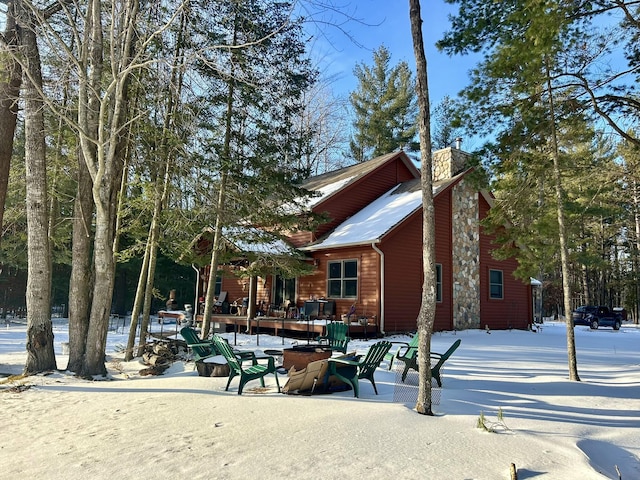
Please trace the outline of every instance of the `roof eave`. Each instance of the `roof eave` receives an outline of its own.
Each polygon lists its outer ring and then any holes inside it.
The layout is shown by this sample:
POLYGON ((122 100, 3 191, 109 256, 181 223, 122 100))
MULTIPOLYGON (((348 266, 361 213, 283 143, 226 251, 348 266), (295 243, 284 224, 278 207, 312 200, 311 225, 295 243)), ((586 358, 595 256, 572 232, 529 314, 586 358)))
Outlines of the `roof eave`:
POLYGON ((304 251, 311 252, 315 252, 323 250, 345 248, 362 246, 366 245, 377 244, 381 242, 381 238, 375 238, 377 239, 362 240, 355 242, 341 244, 327 245, 317 244, 319 245, 311 245, 304 247, 300 247, 299 250, 304 251))

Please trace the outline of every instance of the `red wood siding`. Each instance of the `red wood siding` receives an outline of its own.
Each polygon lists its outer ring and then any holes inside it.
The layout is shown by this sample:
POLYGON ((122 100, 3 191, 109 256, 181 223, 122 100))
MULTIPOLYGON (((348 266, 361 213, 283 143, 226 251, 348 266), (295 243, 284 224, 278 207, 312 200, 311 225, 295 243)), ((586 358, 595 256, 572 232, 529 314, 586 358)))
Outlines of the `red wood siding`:
POLYGON ((453 330, 453 288, 452 271, 453 267, 452 252, 452 208, 451 189, 438 196, 434 201, 435 213, 435 233, 436 263, 442 264, 442 301, 437 303, 436 308, 436 315, 434 327, 434 331, 453 330))
POLYGON ((406 220, 402 225, 387 236, 379 246, 380 250, 384 252, 385 272, 385 302, 384 327, 385 333, 416 331, 417 321, 421 300, 422 280, 423 276, 422 267, 422 214, 421 209, 406 220))
MULTIPOLYGON (((531 288, 529 284, 522 281, 512 275, 518 265, 516 258, 499 261, 492 258, 491 250, 497 247, 492 243, 495 237, 484 234, 481 227, 480 234, 480 291, 481 297, 480 301, 481 329, 486 325, 492 329, 505 329, 509 328, 526 329, 531 322, 532 316, 532 307, 531 288), (501 270, 503 274, 503 299, 489 299, 489 270, 501 270)), ((484 198, 480 195, 480 219, 484 219, 489 209, 489 205, 484 198)))
MULTIPOLYGON (((423 274, 422 251, 422 210, 414 214, 386 237, 379 247, 385 254, 385 333, 415 331, 417 327, 417 319, 421 302, 423 274)), ((449 330, 453 329, 452 304, 452 269, 451 246, 451 201, 450 192, 446 192, 435 199, 436 262, 442 266, 442 301, 437 303, 434 331, 449 330)))
POLYGON ((289 235, 287 238, 288 240, 294 247, 298 248, 311 242, 315 240, 313 232, 304 231, 300 231, 289 235))
POLYGON ((395 186, 414 177, 407 167, 397 156, 394 160, 371 172, 347 187, 340 191, 313 210, 319 213, 326 213, 331 221, 320 226, 316 232, 317 238, 330 231, 346 219, 362 209, 395 186))
POLYGON ((375 316, 379 319, 379 256, 369 245, 357 248, 336 249, 314 254, 318 264, 316 272, 312 275, 298 278, 298 297, 297 302, 298 306, 303 306, 305 300, 313 298, 321 298, 330 299, 327 295, 327 264, 331 261, 348 260, 353 259, 358 260, 358 298, 352 299, 330 298, 336 301, 336 315, 338 319, 343 314, 347 314, 354 301, 356 305, 356 316, 365 315, 369 317, 375 316))

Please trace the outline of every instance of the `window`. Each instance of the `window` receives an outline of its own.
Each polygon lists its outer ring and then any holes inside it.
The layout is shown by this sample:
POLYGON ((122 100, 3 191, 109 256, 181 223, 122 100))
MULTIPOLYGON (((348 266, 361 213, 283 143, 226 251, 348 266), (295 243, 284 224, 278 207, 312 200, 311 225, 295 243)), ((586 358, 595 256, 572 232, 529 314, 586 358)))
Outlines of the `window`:
POLYGON ((491 299, 503 299, 503 272, 500 270, 489 270, 489 295, 491 299))
POLYGON ((436 301, 438 302, 442 302, 442 265, 440 264, 436 264, 436 301))
POLYGON ((328 262, 328 279, 327 292, 329 297, 336 298, 357 298, 358 282, 357 275, 358 269, 357 260, 345 260, 343 261, 328 262))
POLYGON ((275 277, 274 288, 274 293, 273 297, 275 305, 285 307, 289 301, 295 303, 296 297, 296 279, 286 279, 278 275, 275 277))

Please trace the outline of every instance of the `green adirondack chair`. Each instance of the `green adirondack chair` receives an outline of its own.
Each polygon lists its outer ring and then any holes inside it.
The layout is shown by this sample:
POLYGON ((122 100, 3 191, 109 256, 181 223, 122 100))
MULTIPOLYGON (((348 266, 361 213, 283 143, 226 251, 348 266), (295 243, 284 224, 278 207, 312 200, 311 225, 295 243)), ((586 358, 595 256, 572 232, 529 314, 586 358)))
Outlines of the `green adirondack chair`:
POLYGON ((214 348, 213 345, 210 341, 200 339, 196 330, 190 327, 183 327, 180 331, 181 336, 183 337, 188 347, 191 351, 195 362, 197 362, 213 356, 220 355, 214 348))
MULTIPOLYGON (((197 362, 213 356, 221 355, 221 353, 217 350, 212 341, 200 339, 196 330, 191 327, 183 327, 180 331, 181 336, 185 339, 187 346, 191 351, 193 356, 194 362, 197 362)), ((252 352, 241 352, 235 349, 233 351, 244 359, 251 358, 252 352)))
POLYGON ((374 378, 375 371, 385 357, 392 345, 389 341, 380 341, 371 346, 364 358, 358 361, 335 358, 328 358, 328 368, 324 383, 327 384, 328 378, 332 375, 352 386, 354 393, 354 397, 359 397, 359 379, 367 379, 372 383, 376 396, 378 393, 374 378))
POLYGON ((225 391, 228 391, 230 383, 234 377, 240 376, 240 381, 238 389, 238 395, 241 395, 244 387, 246 383, 252 380, 259 379, 263 388, 265 385, 263 377, 270 373, 274 374, 278 390, 280 389, 274 358, 270 357, 266 358, 269 364, 259 364, 254 352, 243 352, 252 356, 242 358, 238 356, 233 351, 228 343, 221 337, 213 335, 213 343, 215 347, 226 359, 230 370, 229 376, 225 391), (248 366, 243 366, 243 362, 250 359, 252 364, 248 366))
POLYGON ((407 348, 407 352, 412 349, 416 349, 416 353, 417 351, 419 337, 418 334, 415 334, 409 343, 403 342, 392 342, 392 344, 396 344, 400 343, 402 345, 393 353, 388 353, 385 357, 386 360, 388 360, 388 369, 391 370, 394 361, 399 353, 401 353, 404 348, 407 348))
POLYGON ((327 324, 326 329, 326 335, 316 337, 316 341, 322 344, 326 344, 333 350, 346 353, 348 344, 351 339, 347 334, 348 332, 348 325, 341 322, 332 322, 327 324))
MULTIPOLYGON (((462 340, 458 338, 444 354, 440 354, 435 352, 431 352, 431 372, 432 376, 436 381, 439 387, 442 387, 442 383, 440 373, 441 368, 445 362, 454 352, 459 346, 462 340)), ((405 381, 408 371, 411 369, 418 371, 418 347, 416 346, 401 347, 395 356, 396 359, 404 362, 405 364, 404 370, 401 377, 403 382, 405 381)), ((417 334, 412 341, 417 338, 417 334)))

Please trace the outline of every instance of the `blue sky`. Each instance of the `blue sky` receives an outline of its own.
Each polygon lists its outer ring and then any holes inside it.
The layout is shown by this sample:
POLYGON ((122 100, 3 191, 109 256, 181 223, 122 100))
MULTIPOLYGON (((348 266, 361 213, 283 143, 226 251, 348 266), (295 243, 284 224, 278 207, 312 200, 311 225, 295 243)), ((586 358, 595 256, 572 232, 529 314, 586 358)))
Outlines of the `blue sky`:
MULTIPOLYGON (((347 97, 349 93, 357 88, 357 81, 353 75, 353 68, 358 63, 372 64, 373 50, 384 44, 391 53, 391 63, 395 64, 401 61, 406 61, 415 73, 415 62, 410 27, 408 0, 344 0, 340 3, 333 2, 355 19, 348 19, 343 15, 325 13, 315 18, 322 18, 328 24, 316 24, 317 34, 314 39, 312 50, 314 58, 320 60, 324 75, 332 76, 333 80, 331 86, 335 94, 347 97)), ((423 32, 428 68, 430 99, 432 109, 446 94, 453 98, 469 83, 468 71, 474 67, 480 56, 459 56, 451 57, 436 50, 435 43, 449 27, 448 15, 458 7, 447 4, 442 0, 422 1, 423 32)))
MULTIPOLYGON (((351 0, 343 9, 364 23, 333 15, 333 22, 342 21, 346 22, 340 27, 358 41, 359 46, 337 27, 328 25, 320 26, 322 30, 313 46, 314 55, 321 57, 323 66, 338 77, 334 86, 336 91, 350 92, 356 88, 357 84, 352 72, 355 64, 361 62, 371 65, 373 51, 383 44, 390 50, 393 64, 405 60, 415 72, 415 63, 410 28, 408 0, 351 0)), ((454 11, 452 6, 441 0, 422 0, 423 33, 427 58, 431 101, 434 105, 446 95, 453 97, 468 83, 468 72, 478 60, 480 56, 459 56, 451 57, 436 50, 435 43, 449 27, 448 14, 454 11)))

